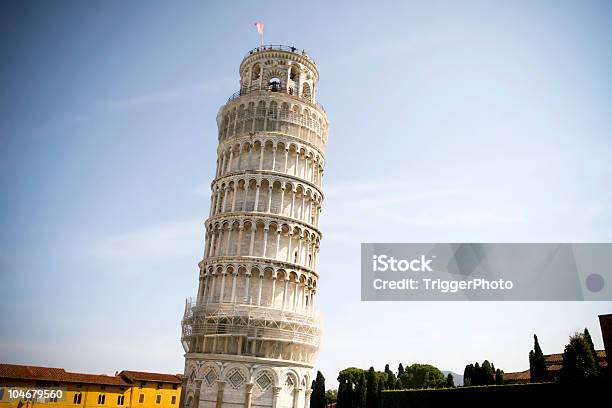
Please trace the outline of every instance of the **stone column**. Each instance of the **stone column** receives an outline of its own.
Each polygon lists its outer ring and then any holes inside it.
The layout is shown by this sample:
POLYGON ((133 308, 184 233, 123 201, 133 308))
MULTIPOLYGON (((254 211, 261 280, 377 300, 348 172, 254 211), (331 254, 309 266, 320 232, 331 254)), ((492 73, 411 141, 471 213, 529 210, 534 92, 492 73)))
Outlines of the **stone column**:
POLYGON ((295 201, 297 190, 295 189, 293 190, 292 191, 292 196, 291 209, 290 216, 293 218, 297 218, 296 212, 297 213, 295 206, 295 201))
POLYGON ((310 400, 312 392, 312 389, 306 389, 305 394, 305 401, 304 408, 309 408, 310 406, 310 400))
POLYGON ((239 256, 241 255, 242 239, 244 227, 243 225, 239 225, 238 244, 237 248, 236 255, 239 256))
POLYGON ((236 282, 238 274, 238 271, 235 265, 234 267, 234 271, 232 275, 233 275, 232 285, 231 300, 232 303, 235 303, 236 282))
POLYGON ((283 172, 286 173, 287 173, 288 157, 289 148, 285 148, 284 166, 283 172))
POLYGON ((232 225, 228 225, 228 234, 227 236, 225 254, 226 256, 230 254, 231 236, 232 229, 232 225))
POLYGON ((255 383, 249 383, 245 384, 245 402, 244 404, 245 408, 251 408, 252 400, 252 391, 254 384, 255 383))
POLYGON ((304 211, 305 201, 305 195, 303 191, 302 193, 302 200, 300 210, 300 218, 303 222, 304 218, 304 217, 305 209, 304 211))
POLYGON ((273 146, 272 151, 273 155, 272 166, 271 170, 274 171, 275 171, 276 156, 277 148, 276 146, 273 146))
POLYGON ((230 187, 226 187, 223 191, 223 197, 221 207, 221 211, 219 212, 223 213, 226 212, 226 208, 227 196, 229 188, 230 187))
POLYGON ((292 241, 292 235, 293 235, 291 231, 289 231, 288 235, 289 239, 288 246, 287 257, 286 261, 289 262, 291 261, 291 257, 292 247, 291 249, 292 241))
POLYGON ((263 162, 265 147, 263 143, 261 145, 260 159, 259 166, 259 170, 262 170, 263 168, 263 162))
POLYGON ((254 243, 254 239, 256 232, 256 226, 253 222, 251 225, 251 233, 249 251, 249 256, 253 256, 254 243))
POLYGON ((274 259, 278 259, 279 253, 280 243, 280 239, 282 231, 279 227, 276 231, 277 232, 276 247, 275 252, 274 259))
POLYGON ((227 272, 224 270, 222 273, 222 278, 221 282, 220 295, 219 303, 223 303, 224 298, 225 284, 225 283, 227 272))
MULTIPOLYGON (((272 408, 277 408, 278 406, 278 401, 280 393, 282 389, 282 387, 278 386, 279 387, 276 386, 272 388, 273 393, 272 408)), ((219 408, 221 407, 216 407, 219 408)))
POLYGON ((262 257, 266 257, 267 245, 268 239, 268 235, 269 229, 266 225, 266 227, 264 227, 264 239, 263 246, 262 257))
POLYGON ((231 169, 233 157, 233 150, 234 149, 230 148, 230 154, 228 164, 228 168, 227 166, 228 172, 231 172, 231 169))
POLYGON ((286 302, 288 287, 289 279, 286 275, 284 281, 284 286, 282 304, 282 309, 284 310, 286 307, 286 302))
POLYGON ((261 304, 261 299, 262 291, 263 279, 264 277, 263 272, 260 272, 259 277, 260 278, 259 281, 258 293, 257 304, 259 307, 261 304))
POLYGON ((231 208, 231 212, 234 212, 235 210, 235 206, 237 193, 238 189, 237 187, 237 183, 235 182, 234 184, 232 200, 231 208))
POLYGON ((272 281, 272 287, 271 294, 270 307, 273 307, 275 303, 275 294, 277 277, 276 275, 276 271, 273 272, 272 281))
POLYGON ((269 193, 267 207, 267 212, 270 213, 271 211, 272 198, 273 190, 273 185, 269 185, 269 193))
POLYGON ((299 291, 299 281, 296 280, 295 284, 294 295, 294 303, 293 308, 294 312, 296 312, 298 311, 297 307, 298 305, 299 291))
POLYGON ((298 405, 299 394, 302 390, 302 389, 295 387, 293 391, 293 403, 292 407, 295 408, 299 408, 298 405))
POLYGON ((209 296, 207 300, 207 304, 211 303, 213 299, 214 295, 214 291, 216 279, 216 273, 212 275, 212 280, 210 288, 210 292, 209 296))
POLYGON ((205 298, 207 294, 208 286, 208 282, 210 274, 207 272, 205 273, 204 284, 204 289, 202 293, 202 296, 201 303, 204 303, 205 298))
POLYGON ((223 398, 224 392, 225 382, 220 380, 217 380, 217 389, 218 387, 217 393, 216 408, 222 408, 223 406, 223 398))
POLYGON ((283 183, 280 190, 281 197, 280 208, 278 212, 279 214, 283 215, 284 213, 284 202, 285 188, 285 183, 283 183))
POLYGON ((246 276, 245 292, 244 296, 245 300, 245 303, 251 303, 249 299, 250 284, 251 276, 251 272, 249 271, 247 271, 245 276, 246 276))
POLYGON ((257 212, 258 210, 259 199, 260 191, 260 183, 259 181, 256 185, 256 193, 255 198, 254 207, 253 211, 257 212))

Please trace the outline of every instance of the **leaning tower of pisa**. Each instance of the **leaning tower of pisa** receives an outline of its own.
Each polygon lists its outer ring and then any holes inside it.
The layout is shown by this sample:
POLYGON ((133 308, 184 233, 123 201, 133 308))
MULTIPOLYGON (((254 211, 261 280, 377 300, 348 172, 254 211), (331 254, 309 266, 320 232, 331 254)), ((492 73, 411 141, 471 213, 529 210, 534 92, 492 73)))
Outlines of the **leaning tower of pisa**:
POLYGON ((261 46, 249 52, 240 63, 240 89, 221 107, 217 116, 218 140, 216 175, 212 182, 211 211, 205 223, 206 237, 203 260, 199 264, 199 286, 196 298, 187 300, 182 325, 182 342, 186 353, 183 402, 185 408, 232 407, 276 407, 309 408, 311 369, 318 350, 321 332, 320 319, 315 308, 318 277, 317 258, 321 236, 319 221, 323 196, 322 181, 325 148, 328 132, 327 115, 315 99, 319 74, 314 62, 304 51, 285 46, 261 46))

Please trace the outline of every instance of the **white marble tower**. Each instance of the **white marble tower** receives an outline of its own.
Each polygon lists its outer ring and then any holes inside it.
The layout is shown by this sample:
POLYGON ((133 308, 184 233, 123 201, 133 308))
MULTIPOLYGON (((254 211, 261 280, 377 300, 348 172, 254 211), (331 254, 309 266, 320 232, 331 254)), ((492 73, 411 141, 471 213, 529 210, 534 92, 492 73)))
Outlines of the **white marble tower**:
POLYGON ((315 101, 319 73, 313 61, 304 51, 289 46, 261 46, 249 52, 240 63, 240 90, 221 107, 217 116, 219 145, 216 176, 211 185, 212 191, 210 217, 205 221, 206 241, 203 260, 199 264, 199 286, 197 298, 187 300, 182 326, 182 342, 186 352, 183 403, 185 408, 236 407, 309 408, 312 365, 318 350, 321 332, 320 320, 315 310, 317 282, 317 258, 321 236, 319 221, 323 197, 322 186, 325 147, 328 134, 328 121, 324 109, 315 101))

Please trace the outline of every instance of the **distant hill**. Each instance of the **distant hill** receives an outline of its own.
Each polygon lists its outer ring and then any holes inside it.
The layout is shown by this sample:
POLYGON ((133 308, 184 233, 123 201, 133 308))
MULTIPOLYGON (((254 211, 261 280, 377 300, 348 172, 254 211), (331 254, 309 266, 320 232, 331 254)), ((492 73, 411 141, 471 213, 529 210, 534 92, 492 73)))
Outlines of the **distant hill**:
POLYGON ((453 375, 454 381, 455 386, 462 386, 463 384, 463 375, 461 375, 451 371, 447 371, 441 370, 442 373, 446 376, 450 373, 453 375))

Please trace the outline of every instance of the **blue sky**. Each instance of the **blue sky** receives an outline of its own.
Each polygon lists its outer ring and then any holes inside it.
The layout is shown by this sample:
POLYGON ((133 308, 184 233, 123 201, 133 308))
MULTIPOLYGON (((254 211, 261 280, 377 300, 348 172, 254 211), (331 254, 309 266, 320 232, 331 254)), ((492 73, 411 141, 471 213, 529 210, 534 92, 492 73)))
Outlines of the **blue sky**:
POLYGON ((209 184, 216 166, 216 111, 238 87, 238 66, 245 52, 259 44, 253 21, 266 23, 266 43, 295 45, 308 50, 322 72, 317 94, 331 121, 324 185, 326 194, 321 224, 324 235, 319 262, 320 280, 318 306, 325 317, 325 332, 317 364, 333 387, 338 370, 345 367, 424 362, 461 373, 466 363, 489 359, 506 371, 525 370, 533 332, 537 332, 545 353, 560 352, 571 333, 588 326, 598 347, 603 347, 596 314, 612 313, 612 302, 522 303, 362 303, 359 299, 359 242, 612 242, 612 8, 608 2, 308 2, 307 6, 293 2, 58 2, 3 2, 0 8, 0 218, 0 361, 64 367, 71 370, 112 373, 121 369, 180 372, 184 363, 179 338, 184 299, 197 291, 197 263, 203 252, 203 222, 209 211, 209 184))

